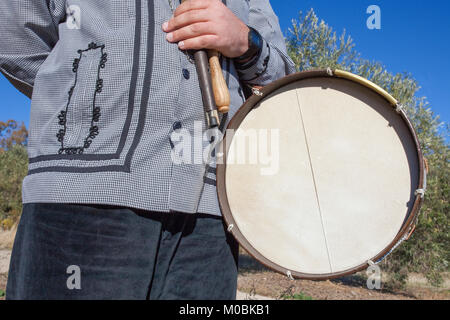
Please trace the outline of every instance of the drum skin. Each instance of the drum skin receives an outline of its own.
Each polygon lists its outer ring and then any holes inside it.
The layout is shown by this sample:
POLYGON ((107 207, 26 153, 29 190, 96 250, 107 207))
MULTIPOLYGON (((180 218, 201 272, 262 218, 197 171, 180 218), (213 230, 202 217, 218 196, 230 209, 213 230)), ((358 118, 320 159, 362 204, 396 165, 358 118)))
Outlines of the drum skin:
POLYGON ((375 261, 388 252, 409 228, 421 205, 421 198, 414 193, 423 186, 423 159, 415 133, 403 112, 398 113, 385 97, 358 82, 331 76, 323 70, 289 76, 263 90, 264 97, 252 97, 241 109, 231 122, 225 139, 224 164, 218 165, 218 194, 223 214, 232 232, 245 249, 263 263, 279 272, 291 274, 298 278, 327 279, 358 271, 366 267, 369 261, 375 261), (256 150, 255 156, 251 157, 249 153, 256 150))

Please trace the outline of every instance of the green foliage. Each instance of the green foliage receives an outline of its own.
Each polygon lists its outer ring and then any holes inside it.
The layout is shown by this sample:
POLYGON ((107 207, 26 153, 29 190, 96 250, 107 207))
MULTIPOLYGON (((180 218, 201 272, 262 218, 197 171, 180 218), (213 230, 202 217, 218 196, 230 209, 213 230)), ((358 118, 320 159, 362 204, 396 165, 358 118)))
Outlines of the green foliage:
POLYGON ((5 291, 4 291, 0 289, 0 298, 5 296, 5 291))
POLYGON ((302 292, 298 293, 295 292, 295 287, 296 286, 292 285, 288 287, 276 298, 282 300, 312 300, 314 299, 310 296, 309 296, 302 292))
POLYGON ((5 122, 0 121, 0 150, 4 151, 5 150, 9 149, 14 145, 27 145, 28 136, 28 132, 24 123, 22 122, 20 126, 15 120, 9 120, 5 122))
POLYGON ((312 8, 305 16, 300 12, 299 21, 293 19, 287 40, 288 51, 299 71, 317 68, 335 68, 352 72, 368 79, 382 87, 389 92, 402 104, 406 107, 407 113, 415 128, 420 140, 424 155, 429 160, 430 170, 428 177, 428 188, 424 205, 422 209, 417 228, 412 238, 397 249, 383 264, 384 270, 393 273, 391 284, 398 287, 404 285, 408 272, 423 272, 434 285, 441 283, 442 273, 448 271, 450 241, 449 243, 449 186, 450 182, 449 155, 449 145, 445 142, 444 134, 448 136, 449 128, 439 121, 439 117, 434 114, 426 98, 416 96, 420 87, 415 79, 408 73, 390 73, 380 62, 373 62, 362 58, 360 54, 355 50, 353 40, 344 32, 338 37, 331 27, 317 17, 312 8))
POLYGON ((9 149, 0 153, 0 199, 2 199, 0 202, 0 228, 7 229, 11 228, 18 220, 22 209, 21 194, 22 181, 27 172, 27 166, 28 160, 26 148, 21 145, 14 145, 9 149))
POLYGON ((299 293, 298 293, 290 295, 285 295, 281 296, 281 299, 286 300, 313 300, 313 298, 312 297, 305 294, 301 292, 299 293))
POLYGON ((346 36, 345 32, 338 38, 335 32, 324 21, 320 21, 312 9, 304 17, 300 11, 300 22, 292 19, 292 28, 290 28, 287 43, 288 53, 296 65, 298 70, 306 70, 315 68, 326 67, 343 69, 347 66, 351 66, 358 57, 358 54, 353 50, 354 46, 352 39, 346 36))

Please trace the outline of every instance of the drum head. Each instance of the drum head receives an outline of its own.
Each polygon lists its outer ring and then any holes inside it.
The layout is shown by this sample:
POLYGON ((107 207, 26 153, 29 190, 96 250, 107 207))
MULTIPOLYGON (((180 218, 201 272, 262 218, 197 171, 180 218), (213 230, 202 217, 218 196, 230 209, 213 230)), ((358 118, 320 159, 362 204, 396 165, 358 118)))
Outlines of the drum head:
POLYGON ((264 89, 264 97, 252 97, 240 110, 231 122, 224 140, 223 164, 218 165, 218 195, 223 214, 233 234, 247 251, 264 264, 280 272, 289 273, 299 278, 325 279, 355 272, 367 267, 367 262, 382 257, 406 231, 405 224, 410 221, 420 205, 414 191, 421 187, 423 166, 420 150, 415 133, 405 115, 397 112, 384 96, 355 81, 331 76, 318 71, 290 76, 264 89))

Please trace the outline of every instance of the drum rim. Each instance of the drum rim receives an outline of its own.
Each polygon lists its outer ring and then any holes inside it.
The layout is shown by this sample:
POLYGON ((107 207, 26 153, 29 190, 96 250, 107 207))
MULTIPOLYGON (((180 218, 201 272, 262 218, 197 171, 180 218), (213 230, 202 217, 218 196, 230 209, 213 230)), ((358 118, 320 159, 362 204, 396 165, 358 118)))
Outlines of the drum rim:
MULTIPOLYGON (((383 250, 377 255, 365 263, 346 270, 333 273, 319 274, 302 273, 285 268, 269 260, 253 247, 240 231, 237 225, 230 208, 226 191, 226 162, 228 151, 224 146, 230 147, 232 143, 227 143, 227 139, 233 139, 225 134, 220 147, 222 153, 218 155, 217 173, 217 194, 222 214, 229 231, 235 238, 251 256, 267 267, 275 271, 293 278, 313 280, 324 280, 336 278, 352 274, 366 269, 371 264, 375 262, 377 263, 385 257, 409 234, 413 232, 423 201, 423 195, 417 194, 414 204, 408 217, 402 226, 394 240, 383 250)), ((358 84, 367 87, 380 96, 382 96, 393 108, 397 108, 397 112, 407 126, 415 142, 420 172, 418 190, 425 188, 426 175, 423 154, 417 134, 411 122, 404 111, 397 104, 393 106, 393 102, 398 102, 384 90, 377 90, 378 86, 367 80, 361 82, 361 77, 339 70, 321 69, 305 71, 289 75, 274 82, 266 86, 259 90, 259 94, 253 94, 240 108, 233 117, 227 127, 227 129, 237 129, 243 121, 247 115, 258 103, 277 90, 294 82, 306 79, 326 77, 344 79, 358 84)))

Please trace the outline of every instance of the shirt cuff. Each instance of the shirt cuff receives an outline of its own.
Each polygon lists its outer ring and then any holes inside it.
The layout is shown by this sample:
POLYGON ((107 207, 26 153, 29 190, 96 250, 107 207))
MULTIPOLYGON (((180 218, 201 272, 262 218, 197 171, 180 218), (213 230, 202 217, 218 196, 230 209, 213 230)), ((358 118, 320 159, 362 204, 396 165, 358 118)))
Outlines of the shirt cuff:
POLYGON ((263 39, 263 43, 261 52, 259 56, 255 60, 249 62, 242 65, 235 63, 235 66, 241 80, 245 82, 250 82, 255 80, 261 77, 267 71, 269 64, 271 52, 271 49, 267 41, 263 39))

